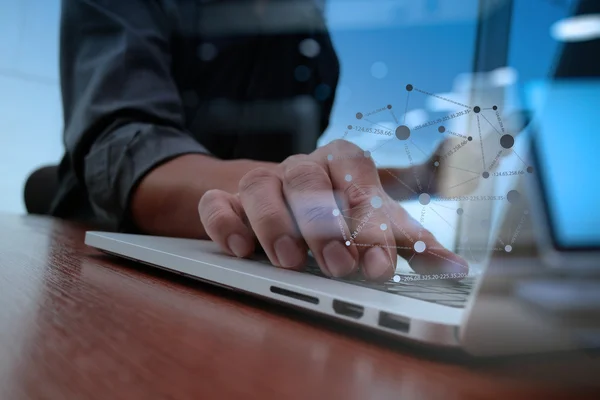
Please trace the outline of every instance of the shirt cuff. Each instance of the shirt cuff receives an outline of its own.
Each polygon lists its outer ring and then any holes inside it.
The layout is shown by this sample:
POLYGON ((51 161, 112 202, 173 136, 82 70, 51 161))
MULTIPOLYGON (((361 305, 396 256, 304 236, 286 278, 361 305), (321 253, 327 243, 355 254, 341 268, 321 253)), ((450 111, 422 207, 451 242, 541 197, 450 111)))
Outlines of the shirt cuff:
POLYGON ((101 220, 105 221, 119 231, 137 231, 129 214, 129 207, 130 197, 134 189, 142 178, 154 168, 178 156, 186 154, 210 154, 208 150, 187 133, 169 127, 138 123, 123 126, 113 131, 104 139, 94 144, 85 159, 85 181, 91 203, 95 213, 101 220))

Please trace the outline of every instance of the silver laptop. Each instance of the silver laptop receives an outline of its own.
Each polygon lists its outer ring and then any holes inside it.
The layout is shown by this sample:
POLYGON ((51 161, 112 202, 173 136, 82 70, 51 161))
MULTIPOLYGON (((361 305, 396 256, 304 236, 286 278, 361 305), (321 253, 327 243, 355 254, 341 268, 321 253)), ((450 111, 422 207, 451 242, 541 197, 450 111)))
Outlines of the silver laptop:
MULTIPOLYGON (((569 252, 555 234, 548 234, 549 230, 536 230, 536 226, 556 226, 560 213, 538 213, 532 225, 531 210, 538 209, 544 200, 555 202, 556 190, 544 172, 561 160, 544 156, 545 147, 536 148, 538 157, 546 163, 542 169, 530 161, 531 126, 537 126, 539 133, 552 128, 541 124, 528 124, 518 112, 510 115, 504 89, 488 84, 494 61, 502 68, 507 58, 491 61, 480 56, 486 51, 496 57, 502 52, 488 49, 490 40, 508 40, 512 2, 480 1, 481 10, 488 11, 479 21, 479 54, 469 85, 473 90, 469 114, 452 131, 461 130, 465 137, 473 137, 473 153, 466 152, 449 168, 443 169, 443 179, 460 184, 473 181, 472 175, 461 174, 476 169, 478 176, 477 186, 468 188, 468 196, 459 196, 457 189, 441 195, 460 198, 454 203, 440 201, 440 207, 452 208, 459 216, 453 234, 453 249, 470 262, 472 274, 461 281, 438 280, 428 276, 419 276, 400 265, 391 281, 377 284, 359 279, 335 279, 324 277, 315 262, 309 262, 305 270, 300 272, 275 268, 260 254, 251 259, 238 259, 223 254, 215 243, 207 241, 100 232, 87 232, 85 243, 105 252, 226 288, 268 299, 397 338, 435 347, 459 349, 476 356, 484 356, 569 350, 579 348, 580 344, 573 336, 570 328, 528 306, 513 295, 515 285, 540 276, 552 275, 553 271, 534 250, 538 241, 562 256, 565 263, 570 260, 569 252), (485 157, 496 165, 486 169, 485 157), (532 178, 538 185, 528 184, 532 178)), ((584 265, 596 256, 599 242, 581 248, 576 254, 584 265)), ((539 117, 558 114, 550 101, 542 105, 528 105, 539 117)), ((592 114, 578 114, 576 119, 593 118, 592 114)), ((451 142, 449 151, 457 151, 451 142)), ((570 95, 578 96, 576 88, 570 95)), ((580 205, 591 207, 590 202, 580 205)))

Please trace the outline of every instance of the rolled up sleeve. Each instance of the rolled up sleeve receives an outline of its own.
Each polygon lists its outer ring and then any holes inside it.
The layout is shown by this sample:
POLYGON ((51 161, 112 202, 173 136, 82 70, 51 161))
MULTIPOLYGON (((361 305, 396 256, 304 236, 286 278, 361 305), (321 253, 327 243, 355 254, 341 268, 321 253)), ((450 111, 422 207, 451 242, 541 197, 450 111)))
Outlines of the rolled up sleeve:
POLYGON ((61 27, 61 84, 65 122, 64 143, 78 181, 85 186, 92 207, 98 218, 119 227, 129 224, 128 208, 131 194, 140 179, 158 165, 180 155, 192 153, 208 154, 207 149, 194 139, 184 126, 184 113, 178 89, 171 75, 170 31, 168 9, 162 0, 63 0, 61 27))

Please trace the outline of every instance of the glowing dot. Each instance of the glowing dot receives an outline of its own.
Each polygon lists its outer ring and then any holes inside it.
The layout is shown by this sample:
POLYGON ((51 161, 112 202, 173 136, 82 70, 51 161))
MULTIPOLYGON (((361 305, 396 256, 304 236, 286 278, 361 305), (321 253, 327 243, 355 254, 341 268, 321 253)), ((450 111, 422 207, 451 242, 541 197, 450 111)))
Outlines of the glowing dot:
POLYGON ((378 62, 373 63, 371 67, 371 72, 372 76, 378 79, 382 79, 386 77, 388 73, 388 68, 386 64, 382 62, 378 61, 378 62))
POLYGON ((534 172, 534 168, 530 166, 530 167, 527 168, 527 172, 531 174, 532 173, 534 172))
POLYGON ((395 132, 396 133, 396 137, 400 140, 407 140, 410 136, 410 134, 411 132, 409 127, 405 125, 398 126, 395 132))
POLYGON ((387 224, 383 223, 380 225, 380 229, 383 231, 386 231, 388 229, 387 224))
POLYGON ((437 167, 441 164, 437 161, 435 161, 434 164, 435 167, 437 167))
POLYGON ((313 58, 317 56, 320 51, 320 47, 319 43, 315 40, 311 38, 308 38, 301 41, 299 45, 299 50, 301 54, 309 58, 313 58))
POLYGON ((347 129, 348 128, 350 130, 354 129, 353 128, 352 125, 348 125, 347 129))
POLYGON ((422 241, 416 241, 414 245, 414 250, 418 253, 423 253, 426 249, 426 244, 422 241))
POLYGON ((363 114, 359 112, 356 114, 356 118, 359 119, 359 120, 363 118, 363 114))
POLYGON ((349 174, 348 173, 345 177, 345 179, 347 182, 351 182, 352 180, 352 176, 349 174))
POLYGON ((443 126, 440 126, 438 129, 438 130, 440 133, 444 133, 446 130, 447 129, 443 126))
POLYGON ((493 108, 493 110, 497 110, 498 108, 498 107, 494 105, 493 108))
POLYGON ((508 192, 506 197, 509 203, 514 204, 519 202, 520 198, 520 194, 519 192, 515 190, 512 190, 508 192))
POLYGON ((413 90, 413 85, 409 84, 406 86, 406 90, 410 92, 411 91, 413 90))
POLYGON ((429 204, 431 200, 431 199, 430 195, 426 193, 423 193, 419 195, 419 200, 420 204, 425 205, 429 204))
POLYGON ((512 246, 510 245, 506 245, 505 247, 505 251, 507 252, 511 252, 512 250, 512 246))
POLYGON ((387 105, 387 109, 392 109, 392 105, 387 105))
POLYGON ((335 217, 336 215, 336 217, 340 215, 340 211, 338 209, 334 209, 332 212, 335 217))
POLYGON ((474 107, 474 112, 476 113, 480 113, 481 109, 479 106, 475 106, 477 107, 474 107))
POLYGON ((468 141, 472 141, 473 139, 470 135, 468 138, 468 141))
POLYGON ((485 179, 489 178, 490 175, 489 172, 486 171, 482 173, 482 177, 485 179))
POLYGON ((198 57, 203 61, 207 61, 205 62, 212 61, 217 55, 218 50, 215 45, 211 43, 202 43, 198 48, 198 57))
POLYGON ((331 154, 330 153, 327 157, 328 160, 331 161, 333 160, 333 155, 331 154))
POLYGON ((393 280, 393 281, 397 283, 400 282, 401 279, 399 275, 394 275, 393 280))
POLYGON ((351 244, 351 242, 350 241, 346 241, 345 244, 346 246, 350 246, 351 244))
POLYGON ((371 152, 369 151, 364 151, 364 157, 368 158, 371 157, 371 152))
POLYGON ((376 208, 380 208, 381 207, 383 203, 381 197, 377 196, 374 196, 371 200, 370 204, 371 202, 372 207, 376 208))
POLYGON ((515 140, 513 136, 506 134, 507 135, 503 135, 500 139, 500 144, 503 148, 508 149, 512 148, 515 142, 515 140))
POLYGON ((464 212, 465 211, 461 208, 459 208, 458 210, 457 208, 457 213, 458 215, 462 215, 464 212))

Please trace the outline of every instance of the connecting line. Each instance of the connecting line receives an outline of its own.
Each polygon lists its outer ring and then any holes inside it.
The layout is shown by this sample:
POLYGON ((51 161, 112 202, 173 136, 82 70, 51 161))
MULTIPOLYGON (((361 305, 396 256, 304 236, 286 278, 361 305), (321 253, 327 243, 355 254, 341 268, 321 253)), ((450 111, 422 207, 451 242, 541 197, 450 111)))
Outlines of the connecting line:
POLYGON ((429 92, 427 92, 417 88, 415 88, 413 89, 421 93, 446 101, 451 103, 457 105, 470 109, 472 109, 473 108, 469 106, 443 97, 429 92))
POLYGON ((347 238, 345 230, 342 223, 343 217, 340 215, 338 218, 338 223, 340 230, 341 231, 344 242, 348 241, 347 240, 347 238))
POLYGON ((444 218, 434 209, 431 207, 429 207, 432 211, 438 215, 443 221, 454 230, 456 230, 456 228, 454 227, 444 218))
MULTIPOLYGON (((392 258, 391 253, 390 251, 385 251, 388 255, 390 259, 390 264, 395 271, 395 269, 394 262, 392 258)), ((388 242, 386 236, 384 232, 382 232, 383 236, 384 236, 384 240, 386 244, 386 248, 389 248, 388 242)))
POLYGON ((407 262, 410 266, 410 263, 416 254, 416 252, 413 252, 412 256, 407 260, 407 262))
POLYGON ((405 109, 403 123, 404 124, 406 123, 406 119, 407 115, 408 107, 410 96, 410 92, 408 92, 407 97, 405 109))
POLYGON ((488 123, 498 134, 498 135, 502 136, 502 135, 492 124, 485 116, 486 115, 480 114, 488 123))
POLYGON ((391 141, 397 140, 395 139, 388 139, 381 144, 375 148, 371 150, 369 150, 371 154, 372 153, 373 153, 391 141))
POLYGON ((351 234, 351 238, 350 236, 351 241, 354 241, 358 235, 362 230, 366 224, 367 224, 369 219, 370 219, 374 212, 374 209, 371 209, 365 217, 357 227, 355 231, 351 234))
POLYGON ((479 137, 480 141, 480 145, 482 153, 483 169, 485 170, 486 168, 485 155, 484 151, 482 135, 481 131, 480 120, 479 115, 477 115, 477 121, 479 137))
POLYGON ((526 164, 525 161, 514 151, 514 147, 512 150, 513 152, 525 166, 527 166, 527 162, 526 164))
POLYGON ((429 191, 431 186, 431 184, 436 174, 437 170, 437 168, 436 167, 432 173, 431 173, 427 188, 427 191, 429 191))
POLYGON ((385 208, 382 208, 383 212, 390 222, 408 239, 410 243, 414 243, 414 240, 403 227, 397 224, 395 220, 391 217, 385 208))
POLYGON ((408 189, 415 194, 417 194, 417 192, 415 191, 409 186, 405 183, 399 178, 395 175, 389 170, 388 169, 384 169, 384 171, 385 171, 393 177, 400 183, 408 189))
POLYGON ((479 175, 479 172, 477 172, 461 168, 447 165, 445 165, 446 168, 450 168, 459 170, 476 174, 477 175, 479 175))
POLYGON ((397 126, 398 124, 399 126, 399 122, 398 119, 395 114, 393 110, 391 109, 389 109, 390 113, 392 116, 397 126))
POLYGON ((437 206, 445 208, 453 211, 457 211, 457 209, 447 206, 436 203, 431 202, 433 203, 430 204, 437 206))
POLYGON ((410 141, 415 147, 416 148, 422 153, 424 154, 422 155, 428 156, 428 154, 426 153, 414 143, 415 142, 411 139, 410 141))
POLYGON ((411 155, 410 150, 407 144, 405 144, 405 151, 409 160, 409 163, 411 168, 419 191, 422 191, 422 186, 419 178, 415 168, 413 160, 411 155))
POLYGON ((428 254, 430 254, 449 262, 467 269, 468 267, 453 260, 447 258, 435 253, 428 251, 428 254))
POLYGON ((470 182, 476 179, 479 179, 479 176, 473 178, 461 183, 448 188, 442 189, 445 190, 449 190, 465 184, 470 182))
POLYGON ((390 131, 390 129, 389 128, 382 125, 374 122, 366 118, 362 118, 366 121, 370 123, 378 126, 386 130, 390 131))
POLYGON ((410 247, 403 246, 381 245, 376 245, 360 243, 355 243, 355 246, 360 247, 372 247, 391 248, 403 250, 410 250, 414 248, 410 247))

